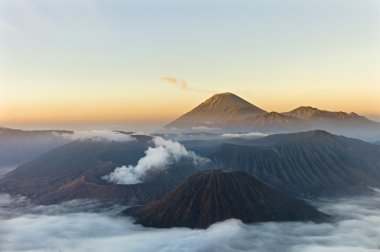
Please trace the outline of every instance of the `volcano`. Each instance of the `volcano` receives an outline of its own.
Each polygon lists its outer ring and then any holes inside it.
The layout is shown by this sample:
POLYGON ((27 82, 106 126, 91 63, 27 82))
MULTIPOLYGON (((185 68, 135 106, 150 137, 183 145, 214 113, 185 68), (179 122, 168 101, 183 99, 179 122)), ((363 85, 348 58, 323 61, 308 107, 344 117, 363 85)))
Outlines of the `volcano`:
POLYGON ((209 158, 221 169, 243 171, 255 176, 277 190, 294 196, 303 197, 328 196, 335 194, 348 194, 368 191, 368 187, 380 187, 380 150, 379 146, 363 141, 342 136, 338 136, 322 130, 311 131, 288 134, 277 134, 250 141, 243 144, 222 144, 219 149, 210 154, 209 158))
POLYGON ((333 133, 370 141, 377 139, 380 134, 380 123, 370 120, 365 117, 352 112, 348 113, 340 111, 336 112, 322 110, 309 106, 302 106, 288 112, 268 112, 256 106, 234 94, 230 93, 223 93, 214 95, 196 107, 165 126, 166 130, 175 129, 183 132, 205 130, 217 132, 259 132, 272 134, 275 133, 290 133, 320 129, 333 133))
POLYGON ((95 199, 103 201, 112 201, 125 204, 143 204, 159 198, 167 192, 201 169, 199 164, 196 168, 191 161, 181 160, 164 171, 152 175, 142 183, 125 185, 107 183, 102 177, 112 172, 115 168, 124 165, 135 165, 149 147, 153 146, 152 137, 143 135, 133 135, 134 140, 122 142, 108 141, 80 140, 74 141, 52 150, 20 166, 0 179, 0 192, 12 195, 20 195, 25 196, 35 203, 40 204, 54 204, 74 199, 95 199))
POLYGON ((190 129, 194 127, 227 127, 235 122, 243 121, 256 116, 266 114, 266 111, 254 105, 234 94, 226 92, 214 95, 187 113, 167 125, 166 128, 188 128, 190 129))
POLYGON ((206 228, 212 224, 221 221, 232 218, 239 219, 246 223, 273 221, 321 221, 326 220, 328 216, 316 210, 315 208, 300 200, 287 197, 275 191, 254 177, 242 172, 208 171, 203 171, 192 176, 181 185, 177 187, 160 199, 143 206, 138 206, 126 209, 123 214, 136 217, 136 223, 151 227, 163 228, 178 227, 201 228, 206 228))

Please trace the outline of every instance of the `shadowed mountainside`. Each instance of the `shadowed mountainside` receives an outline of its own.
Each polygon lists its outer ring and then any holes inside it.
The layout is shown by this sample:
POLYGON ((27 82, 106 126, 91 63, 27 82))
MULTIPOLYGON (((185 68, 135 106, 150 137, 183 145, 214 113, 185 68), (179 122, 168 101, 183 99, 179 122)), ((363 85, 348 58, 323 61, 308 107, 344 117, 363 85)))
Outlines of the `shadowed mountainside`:
POLYGON ((41 130, 27 131, 0 127, 0 167, 9 166, 15 166, 31 160, 44 153, 52 149, 69 142, 69 138, 63 136, 74 133, 70 131, 56 130, 41 130))
POLYGON ((334 135, 327 132, 318 130, 298 133, 272 135, 257 139, 230 139, 226 141, 188 141, 182 142, 188 149, 199 153, 210 158, 214 163, 196 167, 190 162, 182 160, 172 165, 165 171, 151 174, 144 183, 129 185, 108 184, 101 177, 111 172, 117 167, 124 165, 135 165, 153 143, 150 136, 134 135, 135 141, 123 142, 85 140, 72 142, 51 151, 31 161, 20 166, 0 180, 0 192, 27 196, 37 203, 48 204, 79 198, 93 198, 102 200, 123 202, 130 204, 146 203, 158 198, 196 172, 214 167, 225 170, 242 171, 249 173, 277 190, 289 195, 300 197, 307 197, 328 196, 338 194, 348 194, 365 191, 368 186, 380 187, 380 147, 363 141, 334 135))
POLYGON ((244 171, 251 174, 280 191, 303 197, 345 193, 357 190, 363 190, 369 186, 380 186, 380 147, 363 141, 334 135, 324 131, 313 131, 289 134, 283 134, 273 135, 250 141, 249 145, 223 144, 219 149, 209 156, 216 166, 223 169, 244 171))
POLYGON ((144 154, 148 147, 152 146, 151 137, 134 135, 135 141, 123 142, 85 140, 72 142, 51 151, 27 163, 20 166, 0 180, 0 191, 12 194, 18 194, 26 196, 35 202, 43 204, 50 204, 78 198, 92 198, 123 203, 145 203, 158 198, 188 177, 202 168, 185 161, 172 165, 168 170, 151 175, 144 183, 127 185, 111 184, 106 183, 101 177, 113 171, 116 167, 124 165, 135 165, 144 154))
POLYGON ((283 196, 255 178, 246 173, 240 172, 204 171, 193 175, 182 184, 168 193, 162 198, 147 205, 134 207, 125 210, 123 214, 132 216, 136 218, 136 223, 151 227, 165 228, 172 227, 206 228, 212 224, 221 221, 232 218, 239 219, 246 223, 272 221, 319 221, 328 219, 326 215, 318 211, 311 206, 302 201, 283 196))

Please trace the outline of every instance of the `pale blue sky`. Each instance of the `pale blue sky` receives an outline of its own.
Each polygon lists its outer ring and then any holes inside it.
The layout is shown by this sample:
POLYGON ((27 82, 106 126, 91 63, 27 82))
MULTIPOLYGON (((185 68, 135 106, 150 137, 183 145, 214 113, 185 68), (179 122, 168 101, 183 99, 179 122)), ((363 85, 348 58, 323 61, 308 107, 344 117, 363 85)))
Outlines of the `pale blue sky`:
POLYGON ((102 121, 169 120, 188 110, 212 94, 185 91, 161 82, 160 77, 171 76, 187 81, 191 87, 219 92, 231 91, 268 110, 286 111, 301 105, 310 105, 332 110, 354 111, 365 114, 380 114, 380 78, 378 70, 380 65, 380 1, 354 0, 234 1, 172 1, 60 0, 0 0, 0 39, 1 67, 0 122, 60 121, 74 121, 87 120, 102 121))

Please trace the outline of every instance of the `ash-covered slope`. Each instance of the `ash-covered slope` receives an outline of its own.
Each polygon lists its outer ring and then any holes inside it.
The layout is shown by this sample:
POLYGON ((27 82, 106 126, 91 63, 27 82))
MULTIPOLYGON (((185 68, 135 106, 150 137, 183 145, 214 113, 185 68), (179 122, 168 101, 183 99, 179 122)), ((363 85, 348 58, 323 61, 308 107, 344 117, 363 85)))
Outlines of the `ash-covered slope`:
POLYGON ((216 94, 211 97, 187 113, 167 125, 166 128, 185 128, 190 129, 193 127, 201 126, 216 127, 226 127, 237 122, 246 120, 248 118, 263 114, 267 113, 266 112, 232 93, 222 93, 220 94, 216 94))
POLYGON ((221 221, 232 218, 239 219, 246 223, 272 221, 319 221, 327 219, 327 215, 323 214, 301 200, 294 199, 281 195, 257 179, 243 172, 205 171, 193 175, 182 184, 168 193, 162 198, 147 205, 134 207, 127 209, 122 213, 135 217, 137 223, 145 226, 162 228, 175 227, 206 228, 212 224, 221 221))
POLYGON ((278 134, 251 141, 249 146, 245 145, 225 144, 210 156, 217 166, 227 170, 238 170, 247 172, 251 174, 280 191, 303 197, 347 193, 363 190, 369 186, 380 186, 380 147, 363 141, 334 135, 324 131, 313 131, 290 134, 278 134))
POLYGON ((20 166, 0 180, 0 192, 5 192, 11 194, 18 194, 26 196, 37 203, 46 204, 51 204, 63 201, 80 198, 91 198, 122 203, 146 203, 158 198, 198 170, 193 164, 185 161, 171 166, 168 170, 151 175, 144 183, 126 185, 106 183, 101 177, 113 171, 116 167, 124 165, 135 165, 145 152, 152 144, 152 138, 148 136, 138 136, 134 135, 135 141, 120 142, 110 141, 99 141, 87 140, 75 141, 53 150, 27 163, 20 166))

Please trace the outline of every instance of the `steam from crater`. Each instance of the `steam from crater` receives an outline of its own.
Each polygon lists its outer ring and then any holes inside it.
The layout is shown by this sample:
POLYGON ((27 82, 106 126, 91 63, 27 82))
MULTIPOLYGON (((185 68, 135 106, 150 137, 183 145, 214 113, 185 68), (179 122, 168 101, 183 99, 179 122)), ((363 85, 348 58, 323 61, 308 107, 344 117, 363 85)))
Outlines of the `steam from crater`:
POLYGON ((178 162, 182 159, 186 159, 191 161, 195 166, 201 162, 206 162, 207 160, 186 149, 183 145, 178 142, 170 140, 166 140, 160 137, 156 137, 153 139, 154 147, 150 147, 145 151, 145 156, 141 158, 135 166, 130 165, 118 167, 108 175, 102 177, 110 183, 121 184, 134 184, 141 183, 148 174, 152 171, 161 171, 169 168, 171 164, 178 162))

